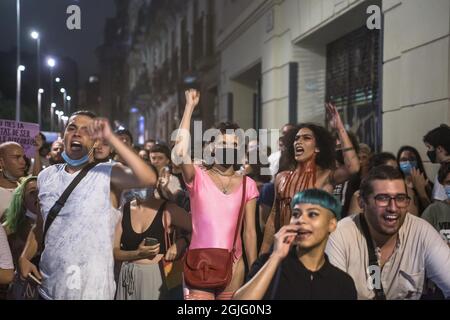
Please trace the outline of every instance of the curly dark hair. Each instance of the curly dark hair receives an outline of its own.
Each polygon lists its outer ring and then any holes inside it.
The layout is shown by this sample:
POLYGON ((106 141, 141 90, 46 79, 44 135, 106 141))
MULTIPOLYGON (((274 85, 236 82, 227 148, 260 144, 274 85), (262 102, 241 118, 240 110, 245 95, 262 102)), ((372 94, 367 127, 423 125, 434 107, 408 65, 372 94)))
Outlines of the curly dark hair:
POLYGON ((333 169, 336 165, 336 157, 335 148, 336 144, 331 133, 322 126, 312 123, 304 123, 298 125, 293 129, 288 131, 288 133, 284 136, 282 141, 286 148, 281 157, 280 162, 280 171, 295 168, 296 165, 294 144, 297 133, 304 128, 310 129, 313 133, 315 138, 317 147, 320 151, 316 158, 316 164, 323 169, 333 169))

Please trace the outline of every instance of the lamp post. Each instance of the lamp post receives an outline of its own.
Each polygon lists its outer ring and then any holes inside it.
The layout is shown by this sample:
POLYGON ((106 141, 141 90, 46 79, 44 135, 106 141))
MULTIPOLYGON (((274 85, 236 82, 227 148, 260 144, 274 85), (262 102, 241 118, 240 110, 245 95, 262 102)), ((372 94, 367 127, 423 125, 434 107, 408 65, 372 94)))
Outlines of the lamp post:
POLYGON ((56 112, 55 112, 58 117, 58 129, 59 131, 63 130, 61 128, 61 117, 64 116, 64 112, 62 111, 57 110, 56 112))
POLYGON ((16 121, 20 121, 21 117, 21 74, 24 70, 25 72, 25 66, 21 65, 19 65, 19 67, 17 69, 17 90, 16 117, 16 121))
POLYGON ((42 121, 41 115, 42 99, 42 95, 44 92, 44 90, 40 88, 38 91, 38 122, 40 130, 43 130, 41 129, 42 121))
POLYGON ((16 42, 17 48, 17 58, 16 56, 17 64, 16 66, 17 70, 17 75, 16 73, 17 78, 16 99, 16 120, 20 122, 20 118, 21 96, 21 87, 20 89, 21 81, 21 71, 19 71, 20 67, 21 67, 20 54, 20 6, 20 0, 16 0, 16 25, 17 39, 16 37, 17 44, 16 42))
POLYGON ((67 116, 62 116, 61 118, 63 122, 63 130, 67 125, 67 124, 69 117, 67 116))
POLYGON ((50 100, 53 104, 53 68, 55 67, 56 63, 55 59, 50 57, 47 60, 47 64, 50 68, 50 100))
POLYGON ((70 116, 71 112, 71 96, 67 96, 66 98, 67 104, 67 112, 70 116))
MULTIPOLYGON (((40 80, 40 34, 36 31, 32 31, 30 34, 30 35, 33 39, 37 41, 37 87, 38 91, 39 91, 41 87, 40 80)), ((38 114, 38 118, 39 126, 41 125, 40 118, 41 120, 41 115, 40 113, 38 114)), ((40 112, 39 102, 39 98, 40 96, 38 94, 38 113, 39 111, 40 112)))
POLYGON ((60 91, 63 95, 63 112, 67 112, 66 108, 66 104, 67 92, 65 88, 61 88, 60 91))
POLYGON ((51 103, 50 111, 51 119, 50 117, 51 121, 51 131, 54 132, 54 117, 56 105, 56 103, 51 103))

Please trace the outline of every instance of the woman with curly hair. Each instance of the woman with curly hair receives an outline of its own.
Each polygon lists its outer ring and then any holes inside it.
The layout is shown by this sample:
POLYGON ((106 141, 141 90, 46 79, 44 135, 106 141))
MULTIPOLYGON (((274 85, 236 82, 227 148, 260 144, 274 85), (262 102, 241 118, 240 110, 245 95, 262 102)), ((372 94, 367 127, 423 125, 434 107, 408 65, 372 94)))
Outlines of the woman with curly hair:
POLYGON ((274 234, 282 227, 288 224, 291 218, 291 211, 290 204, 295 194, 310 189, 320 189, 332 193, 336 184, 342 183, 349 179, 352 174, 356 174, 360 168, 359 160, 355 149, 341 120, 339 113, 334 105, 327 104, 327 115, 330 120, 330 127, 337 131, 344 158, 344 165, 336 169, 336 142, 331 133, 321 126, 310 123, 300 124, 295 130, 290 132, 285 138, 286 149, 282 157, 284 166, 289 169, 277 175, 275 181, 275 202, 266 225, 261 253, 268 252, 273 242, 274 234))

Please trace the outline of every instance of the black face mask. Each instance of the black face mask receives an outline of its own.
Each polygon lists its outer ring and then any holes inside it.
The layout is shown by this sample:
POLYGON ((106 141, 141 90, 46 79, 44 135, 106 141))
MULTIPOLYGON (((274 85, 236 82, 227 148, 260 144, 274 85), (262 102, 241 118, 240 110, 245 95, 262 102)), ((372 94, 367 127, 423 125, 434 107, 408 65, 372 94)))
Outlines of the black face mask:
POLYGON ((234 168, 239 167, 238 162, 238 149, 234 148, 216 148, 214 153, 216 165, 217 163, 227 169, 233 166, 234 168))
POLYGON ((436 150, 431 150, 433 151, 429 151, 428 150, 427 155, 432 163, 437 163, 437 157, 436 150))

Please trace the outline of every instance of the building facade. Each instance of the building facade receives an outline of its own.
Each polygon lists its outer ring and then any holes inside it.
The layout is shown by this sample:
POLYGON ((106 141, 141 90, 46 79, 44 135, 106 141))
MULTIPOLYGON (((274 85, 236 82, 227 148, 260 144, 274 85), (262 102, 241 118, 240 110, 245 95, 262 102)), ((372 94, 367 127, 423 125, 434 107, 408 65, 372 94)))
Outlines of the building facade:
MULTIPOLYGON (((202 91, 202 103, 194 115, 195 120, 201 120, 204 126, 211 126, 215 123, 218 106, 218 94, 219 72, 218 56, 215 50, 215 12, 214 1, 196 1, 130 0, 122 3, 123 9, 117 12, 126 12, 126 18, 116 18, 109 27, 113 30, 121 29, 125 31, 122 39, 127 39, 124 55, 114 54, 113 62, 105 63, 113 48, 117 47, 118 39, 110 38, 101 49, 100 61, 103 65, 102 90, 106 95, 115 91, 104 83, 103 78, 108 84, 114 73, 119 73, 110 66, 115 63, 120 67, 123 56, 126 67, 121 70, 122 79, 126 79, 123 84, 125 88, 122 101, 120 119, 127 121, 117 121, 130 129, 135 136, 137 142, 141 144, 147 139, 151 138, 170 142, 172 133, 178 126, 181 118, 185 101, 184 92, 187 88, 194 87, 202 91)), ((106 100, 102 93, 102 101, 106 107, 111 104, 111 99, 106 100)))
POLYGON ((450 70, 449 66, 450 0, 421 1, 417 0, 400 1, 392 0, 274 0, 222 1, 220 25, 217 43, 221 63, 220 104, 220 113, 224 119, 232 104, 233 118, 246 127, 280 128, 284 123, 309 121, 325 124, 324 102, 331 101, 336 103, 348 127, 358 135, 361 141, 370 144, 373 149, 395 152, 404 144, 414 145, 426 159, 422 137, 431 129, 442 123, 450 123, 450 70), (380 28, 370 29, 373 16, 377 18, 377 8, 380 13, 380 28))
MULTIPOLYGON (((171 132, 178 126, 184 104, 184 90, 192 85, 202 91, 202 104, 194 118, 203 121, 204 129, 219 121, 234 120, 244 128, 262 128, 277 129, 287 122, 313 122, 325 124, 325 101, 335 102, 349 128, 376 151, 382 150, 396 152, 401 145, 408 144, 416 146, 425 157, 425 148, 421 142, 424 134, 441 123, 450 123, 450 0, 228 0, 147 1, 143 0, 130 0, 127 7, 130 46, 127 55, 128 81, 127 85, 129 94, 126 107, 130 114, 131 126, 145 128, 143 136, 169 140, 171 132)), ((270 140, 275 148, 276 137, 270 140)))

